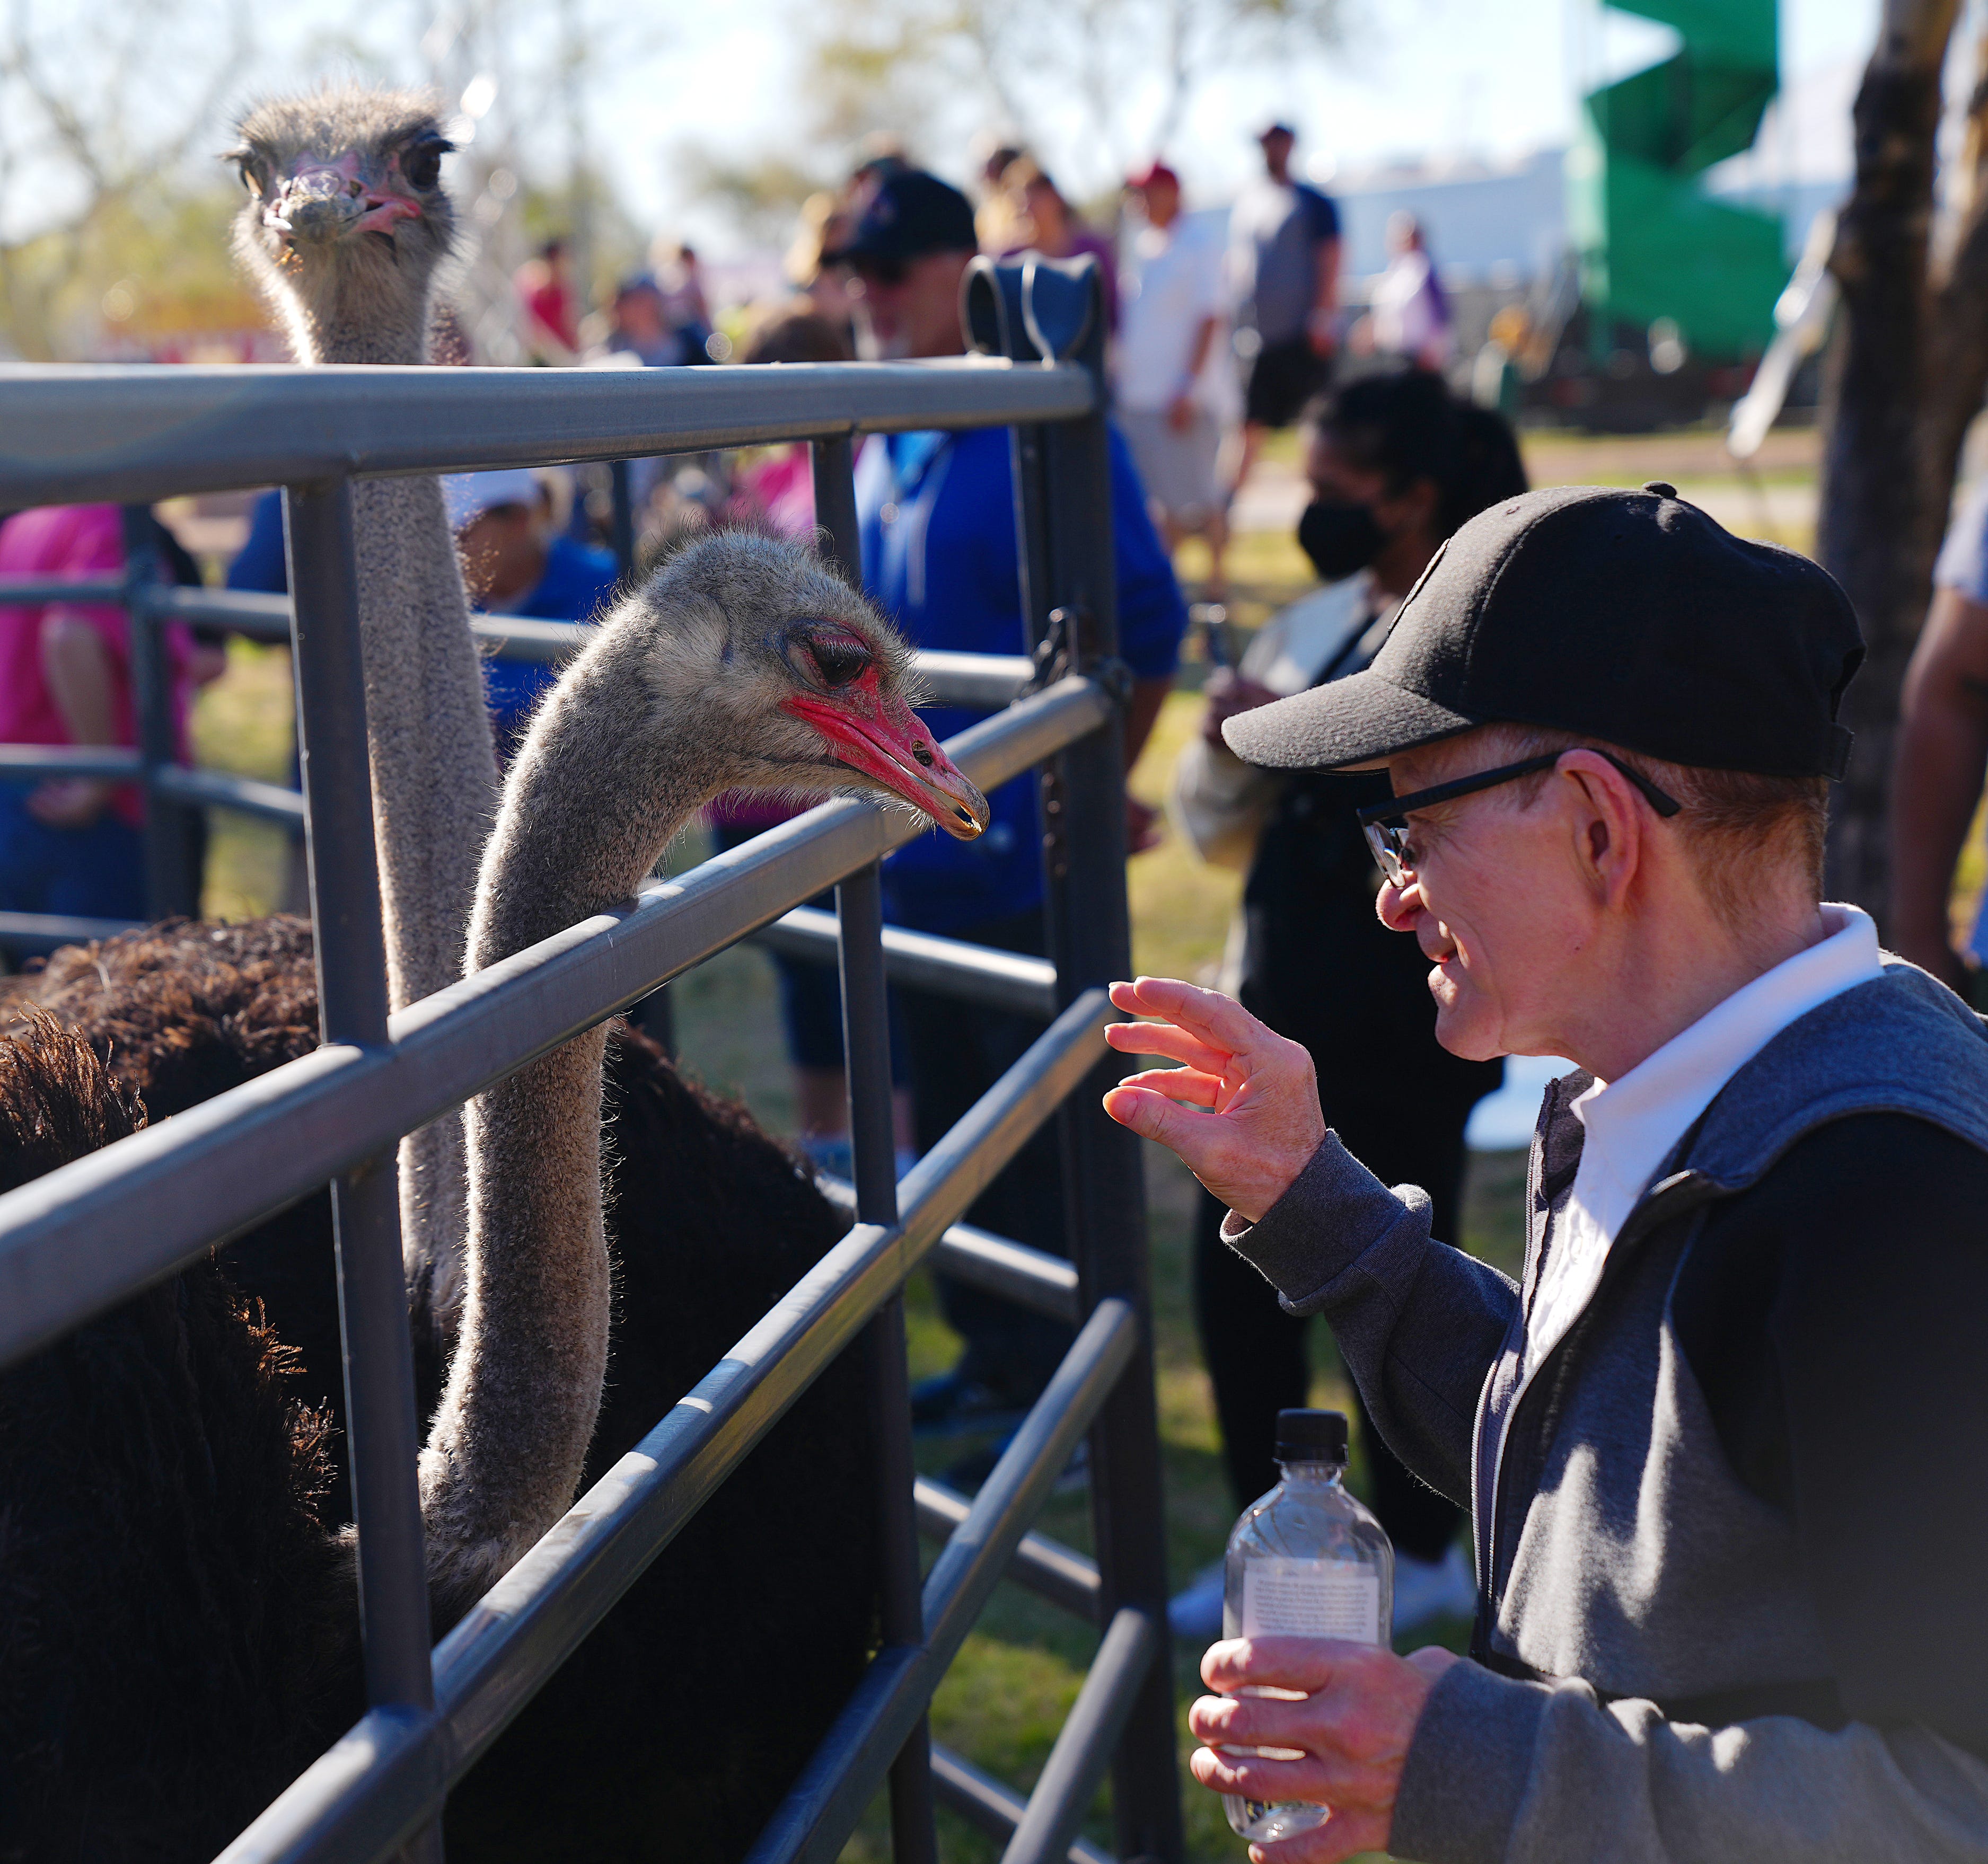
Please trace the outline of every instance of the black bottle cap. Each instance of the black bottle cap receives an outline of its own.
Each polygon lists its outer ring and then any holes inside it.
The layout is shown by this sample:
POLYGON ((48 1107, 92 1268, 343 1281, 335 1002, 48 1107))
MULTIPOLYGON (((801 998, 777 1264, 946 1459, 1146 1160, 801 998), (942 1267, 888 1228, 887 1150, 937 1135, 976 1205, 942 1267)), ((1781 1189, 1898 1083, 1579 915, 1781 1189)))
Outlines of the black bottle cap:
POLYGON ((1279 1411, 1274 1456, 1280 1462, 1319 1462, 1344 1464, 1347 1460, 1348 1425, 1345 1413, 1335 1410, 1310 1409, 1286 1409, 1279 1411))

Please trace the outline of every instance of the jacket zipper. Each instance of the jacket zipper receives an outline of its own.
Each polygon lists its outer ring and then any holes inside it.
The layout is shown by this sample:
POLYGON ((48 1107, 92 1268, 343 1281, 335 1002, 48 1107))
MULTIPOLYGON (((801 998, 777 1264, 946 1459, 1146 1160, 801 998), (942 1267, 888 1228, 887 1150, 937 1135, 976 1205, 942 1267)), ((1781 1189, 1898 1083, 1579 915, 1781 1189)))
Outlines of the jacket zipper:
POLYGON ((1552 1369, 1557 1376, 1570 1349, 1587 1334, 1604 1293, 1624 1271, 1623 1265, 1635 1248, 1657 1228, 1723 1195, 1726 1188, 1702 1173, 1684 1170, 1655 1186, 1632 1211, 1611 1244, 1602 1274, 1580 1315, 1546 1357, 1523 1379, 1506 1408, 1493 1463, 1490 1513, 1485 1539, 1485 1570, 1481 1580, 1481 1608, 1486 1649, 1495 1621, 1496 1598, 1505 1522, 1505 1487, 1508 1450, 1517 1430, 1520 1410, 1552 1369))

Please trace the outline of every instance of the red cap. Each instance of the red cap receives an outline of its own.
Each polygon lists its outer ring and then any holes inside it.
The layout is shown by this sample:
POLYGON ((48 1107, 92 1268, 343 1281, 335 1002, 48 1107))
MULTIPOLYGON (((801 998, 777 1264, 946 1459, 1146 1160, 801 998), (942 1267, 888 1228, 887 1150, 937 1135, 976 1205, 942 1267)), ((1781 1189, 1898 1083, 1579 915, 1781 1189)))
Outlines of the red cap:
POLYGON ((1134 189, 1144 189, 1158 182, 1170 183, 1178 192, 1181 187, 1180 177, 1172 169, 1158 160, 1154 160, 1141 170, 1128 177, 1127 187, 1134 189))

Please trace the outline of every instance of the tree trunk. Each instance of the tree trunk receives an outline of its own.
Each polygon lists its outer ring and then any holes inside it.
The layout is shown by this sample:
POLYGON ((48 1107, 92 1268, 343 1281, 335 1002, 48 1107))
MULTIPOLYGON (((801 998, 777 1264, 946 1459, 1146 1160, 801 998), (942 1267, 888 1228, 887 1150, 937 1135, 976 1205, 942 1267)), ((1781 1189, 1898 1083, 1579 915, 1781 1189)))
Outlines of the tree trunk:
POLYGON ((1926 605, 1946 502, 1935 485, 1951 486, 1952 459, 1936 472, 1922 444, 1932 302, 1928 272, 1942 66, 1959 0, 1888 0, 1878 47, 1861 86, 1854 110, 1856 176, 1830 263, 1841 288, 1843 309, 1829 363, 1827 431, 1818 522, 1818 555, 1847 590, 1864 630, 1868 657, 1845 699, 1843 718, 1857 735, 1848 775, 1834 799, 1827 884, 1830 894, 1880 913, 1886 904, 1889 867, 1887 810, 1902 680, 1926 605))

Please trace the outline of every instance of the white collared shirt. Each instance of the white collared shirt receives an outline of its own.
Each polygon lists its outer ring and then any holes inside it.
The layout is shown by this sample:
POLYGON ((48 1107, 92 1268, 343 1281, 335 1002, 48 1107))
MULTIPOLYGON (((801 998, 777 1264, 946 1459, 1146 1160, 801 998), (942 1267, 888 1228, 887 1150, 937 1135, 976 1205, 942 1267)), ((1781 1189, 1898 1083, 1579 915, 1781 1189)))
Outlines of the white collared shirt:
POLYGON ((1577 1319, 1598 1285, 1613 1240, 1666 1157, 1727 1082, 1781 1031, 1828 999, 1882 974, 1878 938, 1873 920, 1854 906, 1831 903, 1821 907, 1826 937, 1746 984, 1614 1082, 1597 1082, 1572 1104, 1585 1130, 1581 1160, 1568 1200, 1553 1224, 1552 1243, 1528 1313, 1523 1373, 1528 1378, 1577 1319))

